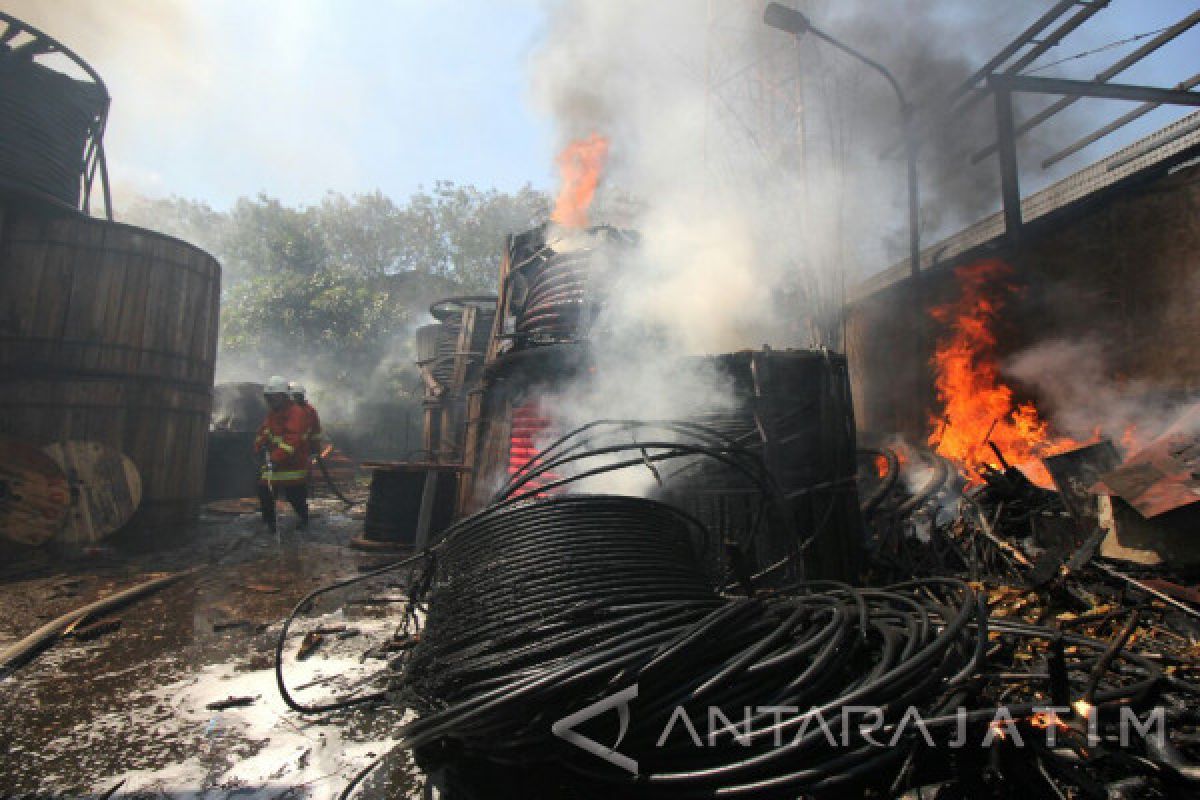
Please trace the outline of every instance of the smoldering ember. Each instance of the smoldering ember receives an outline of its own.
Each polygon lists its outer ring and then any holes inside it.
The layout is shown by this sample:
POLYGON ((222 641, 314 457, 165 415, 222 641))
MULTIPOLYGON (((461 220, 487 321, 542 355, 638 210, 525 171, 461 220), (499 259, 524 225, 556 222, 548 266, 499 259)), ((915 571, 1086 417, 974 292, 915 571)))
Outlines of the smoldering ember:
POLYGON ((409 3, 0 0, 0 798, 830 798, 1124 800, 1200 795, 1200 1, 971 0, 521 0, 409 3))

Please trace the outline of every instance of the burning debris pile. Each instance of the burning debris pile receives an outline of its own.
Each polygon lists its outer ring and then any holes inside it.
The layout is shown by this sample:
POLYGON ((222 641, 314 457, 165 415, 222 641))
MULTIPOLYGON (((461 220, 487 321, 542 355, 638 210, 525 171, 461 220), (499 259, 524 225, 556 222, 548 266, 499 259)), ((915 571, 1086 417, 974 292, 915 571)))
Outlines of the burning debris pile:
POLYGON ((1184 420, 1165 440, 1123 461, 1110 441, 1057 430, 1023 386, 1007 383, 998 351, 997 321, 1015 291, 1010 268, 996 260, 958 270, 959 294, 932 311, 944 330, 933 363, 939 407, 922 446, 884 439, 861 451, 853 475, 854 422, 848 396, 787 379, 784 361, 808 359, 832 369, 844 362, 826 351, 746 351, 713 358, 743 362, 743 379, 674 404, 622 414, 631 397, 680 395, 659 338, 637 350, 604 314, 627 271, 613 267, 648 243, 606 226, 589 227, 587 212, 607 143, 593 136, 569 146, 560 160, 565 180, 552 223, 508 239, 495 334, 479 392, 472 396, 472 508, 416 555, 363 577, 410 568, 402 650, 390 664, 389 691, 340 699, 329 708, 387 700, 413 711, 401 741, 445 797, 666 797, 732 795, 760 797, 1173 797, 1198 789, 1200 718, 1190 708, 1200 688, 1200 594, 1190 587, 1182 531, 1200 506, 1195 463, 1200 426, 1184 420), (839 541, 867 546, 867 568, 820 555, 839 541), (847 442, 844 463, 829 469, 834 439, 847 442), (600 483, 621 473, 638 479, 600 483))
MULTIPOLYGON (((1018 736, 995 743, 988 766, 1041 797, 1158 797, 1193 791, 1200 776, 1197 719, 1190 706, 1200 687, 1200 597, 1192 587, 1196 572, 1194 533, 1200 514, 1200 493, 1193 492, 1187 506, 1173 507, 1174 521, 1143 515, 1110 488, 1147 459, 1140 453, 1115 470, 1116 450, 1106 440, 1046 457, 1029 472, 1050 477, 1057 491, 1039 486, 1006 459, 1001 448, 991 441, 993 457, 970 470, 968 461, 951 461, 933 452, 905 449, 902 457, 887 449, 883 468, 872 457, 862 468, 876 488, 864 506, 873 542, 872 559, 876 580, 959 576, 977 591, 988 612, 987 666, 978 676, 995 682, 983 691, 1001 707, 1032 703, 1055 704, 1057 716, 1018 719, 1022 749, 1013 748, 1018 736), (1132 741, 1120 723, 1136 719, 1161 725, 1161 735, 1132 741), (1050 729, 1058 730, 1057 743, 1040 738, 1050 729), (1036 743, 1030 746, 1027 734, 1038 727, 1036 743)), ((1147 495, 1198 481, 1185 470, 1158 471, 1157 490, 1142 482, 1147 495)), ((1172 440, 1195 455, 1200 430, 1194 429, 1186 444, 1179 435, 1172 440)))
POLYGON ((943 409, 940 417, 931 421, 933 429, 928 442, 938 454, 972 472, 995 462, 997 450, 1015 463, 1025 465, 1034 481, 1048 486, 1049 476, 1037 462, 1040 457, 1078 444, 1068 438, 1050 436, 1048 423, 1042 419, 1033 403, 1015 403, 1013 390, 1001 380, 994 352, 996 344, 994 325, 1008 295, 1017 290, 1009 283, 1012 269, 1000 260, 985 260, 957 270, 959 297, 932 310, 932 316, 949 331, 939 342, 934 355, 936 393, 943 409))
MULTIPOLYGON (((1200 558, 1194 539, 1200 514, 1200 405, 1185 411, 1157 440, 1123 457, 1098 425, 1087 443, 1057 432, 1032 401, 1022 401, 1003 378, 996 353, 998 313, 1013 291, 1010 268, 998 261, 984 261, 957 270, 959 295, 931 312, 944 329, 933 360, 940 411, 932 420, 927 450, 896 439, 860 452, 860 482, 874 581, 960 577, 977 591, 988 610, 987 667, 980 672, 996 681, 983 692, 1001 707, 1036 701, 1060 706, 1055 716, 1035 715, 1018 720, 1018 731, 1039 730, 1036 745, 1010 733, 992 749, 988 765, 1024 791, 1050 797, 1161 797, 1193 792, 1200 776, 1197 719, 1190 706, 1200 686, 1200 596, 1194 589, 1200 558), (1162 735, 1131 741, 1121 719, 1160 723, 1162 735), (1048 729, 1060 732, 1056 744, 1040 738, 1048 729)), ((1124 419, 1122 441, 1130 444, 1136 420, 1124 419)))

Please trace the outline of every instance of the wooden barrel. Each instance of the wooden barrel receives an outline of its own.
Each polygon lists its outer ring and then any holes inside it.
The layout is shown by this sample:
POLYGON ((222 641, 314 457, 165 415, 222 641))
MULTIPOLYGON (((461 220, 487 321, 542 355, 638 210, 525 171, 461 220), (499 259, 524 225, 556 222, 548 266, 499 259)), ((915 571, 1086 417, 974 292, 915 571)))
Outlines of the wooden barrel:
POLYGON ((143 480, 143 500, 134 525, 164 525, 186 521, 197 511, 202 495, 219 314, 220 266, 212 256, 180 240, 136 227, 65 212, 33 208, 14 202, 0 206, 0 433, 40 444, 69 440, 93 440, 130 456, 143 480))

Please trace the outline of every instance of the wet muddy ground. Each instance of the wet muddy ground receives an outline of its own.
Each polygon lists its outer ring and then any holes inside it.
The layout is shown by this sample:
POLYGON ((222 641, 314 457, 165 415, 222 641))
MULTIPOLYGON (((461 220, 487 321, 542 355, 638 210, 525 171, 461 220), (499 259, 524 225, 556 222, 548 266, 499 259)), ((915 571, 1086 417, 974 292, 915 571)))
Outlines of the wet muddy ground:
MULTIPOLYGON (((41 555, 0 566, 0 648, 59 615, 157 575, 205 565, 203 570, 106 617, 120 626, 91 640, 63 639, 0 684, 0 797, 336 798, 355 775, 381 757, 383 761, 356 790, 356 798, 420 797, 422 780, 403 752, 394 748, 404 712, 384 705, 316 715, 300 714, 286 707, 276 687, 273 652, 283 619, 310 590, 389 560, 386 555, 360 552, 345 546, 362 528, 337 502, 317 500, 310 529, 293 531, 294 520, 285 516, 279 540, 267 533, 253 514, 204 513, 179 545, 150 547, 119 544, 69 558, 41 555)), ((386 575, 322 598, 294 626, 286 647, 286 681, 296 699, 308 705, 383 687, 393 640, 404 618, 403 573, 386 575), (306 632, 320 630, 314 651, 301 661, 296 657, 306 632)))

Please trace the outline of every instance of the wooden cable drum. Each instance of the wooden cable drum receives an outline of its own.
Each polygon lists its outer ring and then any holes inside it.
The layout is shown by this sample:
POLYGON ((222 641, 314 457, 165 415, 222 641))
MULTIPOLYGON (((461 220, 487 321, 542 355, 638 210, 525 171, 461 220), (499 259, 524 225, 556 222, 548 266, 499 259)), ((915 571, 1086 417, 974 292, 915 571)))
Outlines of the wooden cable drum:
POLYGON ((220 267, 210 255, 182 241, 132 226, 0 201, 0 434, 42 445, 65 440, 92 441, 128 456, 142 478, 142 502, 134 524, 173 526, 187 522, 198 510, 202 496, 219 312, 220 267))
POLYGON ((129 522, 141 501, 142 493, 141 479, 137 469, 129 458, 96 442, 69 441, 48 445, 43 450, 58 466, 66 477, 72 500, 60 540, 67 545, 83 545, 98 541, 119 529, 129 522))
POLYGON ((39 448, 29 443, 7 439, 0 439, 0 537, 22 545, 37 546, 46 543, 62 530, 66 522, 71 502, 71 491, 65 474, 56 462, 39 448))
POLYGON ((394 542, 410 545, 414 543, 417 523, 425 480, 425 472, 402 470, 374 469, 372 473, 369 495, 365 510, 364 533, 367 540, 394 542))

